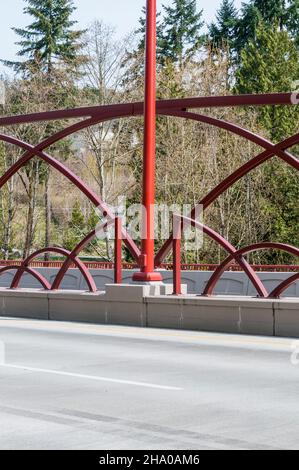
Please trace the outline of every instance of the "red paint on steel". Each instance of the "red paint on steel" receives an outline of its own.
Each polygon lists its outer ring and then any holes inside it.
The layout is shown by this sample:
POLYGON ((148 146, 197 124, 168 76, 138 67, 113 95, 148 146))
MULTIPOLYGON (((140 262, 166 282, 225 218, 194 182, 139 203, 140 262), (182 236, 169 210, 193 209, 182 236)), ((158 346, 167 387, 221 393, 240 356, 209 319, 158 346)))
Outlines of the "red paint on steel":
POLYGON ((82 240, 80 242, 73 250, 63 264, 61 268, 57 274, 52 285, 52 290, 56 290, 60 288, 61 283, 66 273, 74 261, 74 259, 78 257, 81 252, 95 237, 103 231, 107 229, 113 222, 114 224, 114 219, 110 219, 106 222, 105 222, 99 227, 91 232, 82 240))
POLYGON ((290 287, 299 280, 299 272, 284 281, 278 286, 270 293, 269 298, 280 298, 283 293, 290 287))
MULTIPOLYGON (((21 269, 26 272, 33 276, 44 288, 45 290, 49 290, 52 288, 51 287, 47 280, 38 272, 31 268, 23 266, 21 269)), ((7 271, 15 270, 19 270, 21 266, 15 265, 16 266, 12 265, 13 266, 6 266, 1 268, 0 271, 0 275, 7 271)))
MULTIPOLYGON (((12 137, 0 134, 0 140, 7 142, 27 150, 27 153, 12 166, 0 179, 0 188, 16 173, 24 166, 28 163, 29 160, 35 156, 37 156, 48 163, 51 166, 62 174, 74 184, 81 192, 87 196, 90 201, 104 213, 106 213, 109 217, 113 218, 113 215, 108 206, 75 174, 63 164, 54 158, 42 151, 31 145, 12 137)), ((123 234, 125 243, 131 253, 136 260, 139 258, 140 253, 139 249, 125 230, 123 234)))
MULTIPOLYGON (((180 100, 164 100, 156 103, 153 92, 155 88, 155 71, 155 56, 153 52, 155 40, 155 0, 148 0, 148 32, 147 36, 148 48, 147 77, 153 76, 153 80, 146 80, 147 85, 145 106, 141 103, 124 104, 108 106, 100 106, 31 114, 26 116, 12 116, 0 118, 0 126, 60 119, 87 118, 68 127, 50 137, 34 147, 9 136, 0 135, 0 140, 13 144, 25 149, 27 153, 0 178, 0 188, 32 158, 38 156, 59 171, 71 181, 98 207, 104 212, 108 213, 108 209, 104 202, 73 173, 59 162, 43 152, 45 148, 62 139, 89 126, 109 120, 132 116, 140 116, 144 111, 145 119, 145 156, 149 154, 152 158, 145 158, 144 173, 144 201, 147 208, 154 199, 154 174, 155 106, 159 115, 169 115, 204 122, 235 133, 263 147, 265 151, 244 165, 213 189, 200 203, 206 208, 227 189, 249 172, 275 155, 282 159, 295 168, 299 170, 299 161, 286 150, 299 142, 299 134, 292 137, 281 143, 276 145, 236 125, 212 118, 184 111, 185 109, 236 106, 291 105, 291 93, 259 95, 245 95, 241 96, 189 98, 180 100)), ((154 273, 154 249, 151 207, 148 212, 147 237, 143 244, 142 253, 124 230, 123 237, 127 246, 136 260, 140 260, 142 271, 138 280, 160 280, 160 273, 154 273)), ((54 282, 59 286, 66 271, 75 262, 76 252, 80 252, 84 247, 96 234, 91 233, 72 252, 61 268, 54 282)), ((254 278, 254 270, 243 259, 235 259, 253 280, 260 295, 266 294, 254 278)), ((156 264, 160 265, 170 248, 172 242, 170 237, 156 256, 156 264)), ((21 264, 20 273, 25 268, 21 264)), ((193 211, 191 218, 195 216, 193 211)))
MULTIPOLYGON (((68 109, 35 113, 24 115, 17 115, 4 117, 0 117, 0 127, 21 124, 47 121, 86 118, 92 119, 95 122, 101 122, 125 117, 142 115, 144 111, 144 106, 143 102, 130 103, 68 109)), ((246 95, 218 96, 200 97, 157 101, 157 113, 162 113, 166 111, 188 109, 211 108, 233 107, 246 106, 285 105, 292 105, 292 93, 273 93, 269 94, 256 94, 246 95)))
POLYGON ((224 272, 226 271, 234 260, 236 256, 239 257, 256 251, 267 250, 265 249, 280 250, 286 252, 295 256, 299 257, 299 249, 295 247, 289 245, 278 243, 264 242, 266 243, 261 243, 252 245, 241 249, 237 251, 234 255, 230 254, 217 269, 213 274, 210 279, 207 285, 203 294, 209 296, 213 295, 216 286, 224 272))
POLYGON ((263 284, 248 262, 239 253, 234 246, 230 244, 227 240, 215 231, 203 224, 199 222, 184 216, 180 216, 181 220, 198 229, 202 230, 204 234, 208 235, 212 239, 226 251, 243 269, 255 287, 260 297, 264 298, 268 296, 268 293, 263 284))
MULTIPOLYGON (((217 186, 205 197, 198 203, 203 206, 204 210, 208 208, 218 197, 239 180, 247 174, 271 158, 276 155, 290 165, 299 171, 299 160, 285 150, 293 146, 299 142, 299 133, 276 145, 265 139, 251 132, 236 125, 217 119, 191 113, 187 113, 183 111, 179 111, 175 113, 167 113, 169 115, 191 119, 202 122, 225 129, 249 140, 267 149, 266 150, 242 166, 217 186)), ((156 255, 155 260, 155 266, 159 267, 171 249, 172 235, 160 249, 156 255)), ((193 210, 190 215, 192 219, 195 215, 195 210, 193 210)))
POLYGON ((115 246, 115 252, 114 273, 114 280, 115 284, 121 284, 122 282, 122 220, 120 217, 116 217, 115 220, 114 234, 115 238, 114 240, 115 246))
POLYGON ((173 242, 173 295, 182 295, 181 269, 181 240, 182 236, 181 221, 180 217, 174 216, 173 221, 173 235, 174 233, 173 242))
POLYGON ((156 17, 157 13, 156 0, 147 0, 146 19, 146 49, 145 72, 145 88, 144 111, 144 125, 143 168, 143 203, 142 224, 144 233, 142 238, 141 261, 140 265, 141 271, 133 275, 133 280, 137 282, 143 282, 162 281, 162 277, 160 273, 154 271, 155 244, 154 239, 154 215, 155 193, 155 166, 156 144, 156 44, 157 40, 156 33, 156 17))
MULTIPOLYGON (((252 267, 255 272, 275 272, 290 273, 299 271, 299 265, 259 265, 253 264, 252 267)), ((182 263, 181 267, 182 271, 190 271, 194 272, 201 271, 210 271, 214 272, 218 267, 220 265, 210 264, 206 264, 182 263)), ((101 270, 114 270, 114 262, 104 261, 86 261, 82 260, 82 262, 88 269, 101 270)), ((29 263, 33 267, 56 268, 60 268, 64 261, 54 260, 47 261, 43 260, 34 260, 29 263)), ((17 266, 21 266, 23 260, 0 260, 0 267, 16 265, 17 266)), ((122 262, 123 269, 132 270, 138 268, 137 264, 122 262)), ((161 263, 161 269, 169 271, 173 269, 173 263, 161 263)), ((239 265, 233 264, 227 269, 230 271, 237 272, 242 271, 239 265)))
MULTIPOLYGON (((50 247, 41 249, 33 253, 26 258, 22 263, 15 275, 11 284, 11 288, 18 288, 20 282, 24 272, 24 267, 28 267, 32 260, 44 253, 55 253, 60 254, 67 257, 70 256, 71 252, 62 248, 58 247, 50 247)), ((76 257, 72 261, 78 268, 82 274, 87 283, 88 287, 91 292, 96 292, 97 290, 94 280, 89 271, 87 267, 83 264, 81 260, 76 257)))

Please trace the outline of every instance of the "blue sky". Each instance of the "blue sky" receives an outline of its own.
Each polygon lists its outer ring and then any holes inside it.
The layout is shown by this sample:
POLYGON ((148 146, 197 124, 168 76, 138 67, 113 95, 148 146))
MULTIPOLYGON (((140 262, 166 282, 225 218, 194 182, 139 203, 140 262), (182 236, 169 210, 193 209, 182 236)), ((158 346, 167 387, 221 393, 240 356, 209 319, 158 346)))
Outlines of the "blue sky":
MULTIPOLYGON (((78 21, 80 27, 84 28, 95 19, 101 19, 107 23, 115 26, 120 37, 131 31, 136 27, 142 6, 146 4, 145 0, 75 0, 74 3, 77 8, 74 18, 78 21)), ((0 24, 0 58, 11 60, 15 58, 17 48, 14 43, 17 39, 16 35, 11 29, 12 26, 19 27, 23 27, 30 23, 30 17, 23 14, 23 9, 26 4, 24 0, 7 0, 1 9, 0 24)), ((210 22, 222 0, 198 0, 198 7, 204 10, 204 18, 206 22, 210 22)), ((170 4, 173 0, 157 0, 159 8, 163 4, 170 4)), ((236 6, 240 6, 242 0, 235 0, 236 6)), ((0 71, 4 70, 0 64, 0 71)))

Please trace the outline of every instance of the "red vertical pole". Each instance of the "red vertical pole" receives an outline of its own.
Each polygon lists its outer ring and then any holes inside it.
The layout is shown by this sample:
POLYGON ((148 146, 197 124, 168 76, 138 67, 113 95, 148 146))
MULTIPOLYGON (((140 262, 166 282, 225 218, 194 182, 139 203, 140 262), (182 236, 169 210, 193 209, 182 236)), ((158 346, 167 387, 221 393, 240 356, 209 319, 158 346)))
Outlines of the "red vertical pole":
POLYGON ((116 216, 115 221, 115 250, 114 271, 114 283, 117 284, 121 284, 122 282, 122 219, 116 216))
POLYGON ((146 39, 145 83, 144 118, 144 151, 143 174, 143 204, 144 208, 142 226, 143 224, 143 236, 140 263, 141 272, 135 273, 132 280, 144 282, 162 281, 162 277, 160 273, 154 271, 154 215, 155 193, 155 164, 156 142, 156 55, 157 37, 156 15, 157 13, 156 0, 147 0, 146 39))
POLYGON ((174 217, 173 226, 173 295, 182 295, 181 282, 181 219, 174 217))

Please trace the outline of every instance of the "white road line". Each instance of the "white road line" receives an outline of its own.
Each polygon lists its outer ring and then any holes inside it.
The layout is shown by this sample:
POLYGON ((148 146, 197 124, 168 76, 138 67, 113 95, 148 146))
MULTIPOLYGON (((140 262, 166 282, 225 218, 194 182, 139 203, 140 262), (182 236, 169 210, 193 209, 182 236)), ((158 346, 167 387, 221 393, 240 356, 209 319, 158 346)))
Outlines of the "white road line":
POLYGON ((175 387, 142 382, 124 380, 118 379, 114 379, 106 377, 95 376, 82 374, 73 373, 62 371, 43 369, 17 365, 9 364, 0 364, 0 367, 16 369, 26 371, 32 372, 36 372, 61 376, 72 377, 97 381, 114 383, 119 384, 143 387, 156 389, 174 391, 182 391, 182 388, 175 387))

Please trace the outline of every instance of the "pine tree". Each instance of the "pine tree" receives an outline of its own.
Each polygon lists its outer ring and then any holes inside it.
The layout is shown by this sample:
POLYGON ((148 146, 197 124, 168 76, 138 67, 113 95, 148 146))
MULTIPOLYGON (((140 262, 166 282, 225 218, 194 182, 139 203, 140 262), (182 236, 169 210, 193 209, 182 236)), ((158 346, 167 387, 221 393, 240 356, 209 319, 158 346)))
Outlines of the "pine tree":
POLYGON ((202 20, 203 11, 197 11, 196 0, 173 0, 172 6, 163 6, 165 14, 163 19, 162 30, 164 31, 162 41, 161 54, 164 59, 169 59, 173 62, 179 64, 180 68, 182 67, 184 60, 192 58, 204 41, 204 37, 201 32, 204 23, 202 20))
POLYGON ((68 224, 68 227, 65 233, 64 240, 64 245, 66 249, 72 250, 83 237, 84 231, 86 227, 85 219, 83 214, 81 208, 79 201, 77 200, 74 205, 72 210, 71 219, 68 224))
POLYGON ((33 18, 33 22, 24 29, 18 28, 12 28, 21 39, 17 44, 20 48, 18 55, 26 60, 24 61, 13 62, 9 61, 4 61, 5 64, 12 67, 17 71, 22 71, 30 74, 36 70, 41 71, 51 76, 54 69, 62 64, 68 68, 73 70, 79 64, 82 59, 80 52, 81 45, 80 40, 84 31, 72 29, 77 21, 71 20, 71 16, 75 9, 72 0, 24 0, 29 4, 24 9, 24 13, 29 15, 33 18))
MULTIPOLYGON (((299 54, 294 43, 286 31, 280 31, 277 27, 273 28, 260 24, 256 32, 256 38, 248 43, 241 55, 241 64, 236 77, 237 82, 236 91, 242 93, 290 92, 293 83, 299 75, 299 54)), ((284 242, 297 245, 299 241, 299 208, 298 204, 299 194, 298 178, 295 171, 279 161, 273 160, 265 166, 265 182, 261 192, 265 199, 263 208, 271 223, 267 236, 268 240, 284 242)), ((274 142, 278 142, 293 134, 298 132, 299 112, 298 106, 269 106, 260 108, 260 121, 263 127, 268 130, 269 135, 274 142)), ((274 256, 271 260, 272 264, 282 261, 274 256)))
MULTIPOLYGON (((17 44, 20 48, 17 55, 25 60, 15 62, 3 61, 5 65, 12 67, 16 72, 21 73, 28 80, 38 76, 45 87, 51 86, 51 107, 65 107, 71 105, 69 97, 73 95, 71 88, 71 77, 77 77, 79 67, 85 58, 79 53, 82 46, 81 39, 84 31, 74 29, 76 22, 71 17, 76 8, 75 8, 72 0, 24 0, 28 5, 24 9, 24 13, 30 15, 33 19, 32 23, 24 29, 18 28, 12 28, 21 39, 17 44)), ((43 164, 40 168, 40 178, 45 184, 45 245, 50 246, 51 211, 49 193, 49 181, 50 169, 43 164)), ((59 130, 61 126, 57 123, 49 123, 45 132, 45 136, 59 130)), ((58 150, 63 151, 65 156, 68 149, 68 142, 58 144, 58 150)), ((49 258, 47 253, 45 259, 49 258)))
MULTIPOLYGON (((261 23, 257 28, 255 40, 251 40, 244 49, 241 54, 241 63, 236 75, 236 91, 239 93, 258 93, 281 92, 288 92, 292 89, 292 85, 299 75, 299 54, 293 42, 286 31, 280 31, 276 28, 272 28, 261 23)), ((298 124, 298 107, 266 107, 261 110, 261 117, 264 127, 270 131, 273 140, 279 140, 295 131, 298 124)))
POLYGON ((287 12, 287 28, 292 38, 294 39, 296 44, 299 50, 299 0, 291 0, 288 7, 287 12))
POLYGON ((271 28, 277 28, 281 30, 287 30, 291 38, 298 38, 299 0, 252 0, 247 4, 243 4, 239 21, 236 30, 236 42, 235 40, 236 49, 239 54, 249 41, 255 39, 258 26, 262 21, 267 26, 271 28))
POLYGON ((247 44, 250 40, 254 40, 256 35, 256 31, 258 26, 262 21, 261 12, 251 3, 247 4, 243 4, 241 11, 241 15, 236 27, 236 36, 234 44, 236 53, 237 53, 239 58, 242 50, 247 44))
MULTIPOLYGON (((142 14, 140 18, 139 19, 139 28, 134 32, 137 34, 141 35, 140 42, 139 40, 138 46, 138 50, 144 50, 145 48, 146 23, 146 7, 142 7, 142 14)), ((162 33, 162 26, 160 20, 161 13, 157 11, 157 52, 159 56, 159 48, 161 47, 162 33)))
POLYGON ((212 23, 209 28, 210 39, 214 46, 220 48, 223 46, 228 47, 233 49, 236 35, 236 28, 238 20, 238 12, 234 5, 234 0, 223 0, 221 5, 216 15, 216 23, 212 23))
POLYGON ((264 22, 269 26, 278 25, 281 30, 286 26, 287 20, 287 11, 286 0, 252 0, 253 6, 259 11, 264 22))

